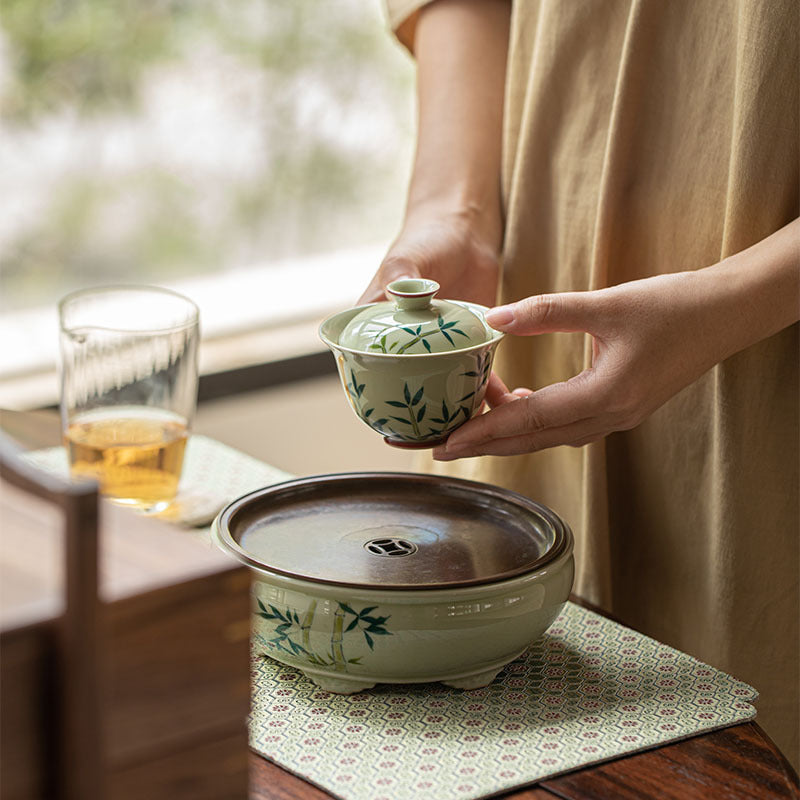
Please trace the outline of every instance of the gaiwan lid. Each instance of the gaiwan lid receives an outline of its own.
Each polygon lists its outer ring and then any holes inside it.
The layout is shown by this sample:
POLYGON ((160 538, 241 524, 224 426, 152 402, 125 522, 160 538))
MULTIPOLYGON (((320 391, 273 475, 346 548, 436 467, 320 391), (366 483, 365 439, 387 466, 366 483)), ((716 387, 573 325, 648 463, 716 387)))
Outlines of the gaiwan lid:
POLYGON ((393 300, 370 305, 360 312, 346 325, 339 337, 339 345, 358 351, 394 355, 437 353, 458 350, 484 343, 491 337, 491 333, 479 314, 457 302, 433 299, 440 287, 435 281, 426 279, 402 279, 390 283, 385 290, 393 300))

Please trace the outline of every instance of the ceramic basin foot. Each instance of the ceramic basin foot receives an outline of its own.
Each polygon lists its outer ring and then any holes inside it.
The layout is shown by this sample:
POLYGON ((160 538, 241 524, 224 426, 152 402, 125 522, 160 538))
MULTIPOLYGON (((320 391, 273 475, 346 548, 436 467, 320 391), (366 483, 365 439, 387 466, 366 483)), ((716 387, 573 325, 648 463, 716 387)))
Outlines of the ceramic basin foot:
POLYGON ((373 688, 376 682, 361 682, 357 680, 351 680, 304 672, 304 675, 308 678, 315 684, 326 691, 337 694, 348 695, 364 691, 373 688))
POLYGON ((490 684, 496 677, 505 665, 495 668, 479 673, 456 679, 440 681, 445 685, 452 688, 467 690, 481 688, 490 684))

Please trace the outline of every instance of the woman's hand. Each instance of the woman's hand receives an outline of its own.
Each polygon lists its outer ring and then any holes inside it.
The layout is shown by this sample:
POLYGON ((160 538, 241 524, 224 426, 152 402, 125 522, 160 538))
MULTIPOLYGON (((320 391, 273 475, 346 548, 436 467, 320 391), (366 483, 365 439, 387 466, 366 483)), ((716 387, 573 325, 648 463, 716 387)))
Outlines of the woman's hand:
POLYGON ((718 362, 798 320, 798 265, 796 255, 800 232, 797 221, 747 251, 709 268, 638 280, 602 290, 537 296, 489 311, 486 319, 492 327, 514 335, 535 335, 560 331, 584 331, 593 337, 592 366, 569 380, 534 391, 522 388, 511 391, 494 375, 487 389, 487 402, 492 410, 465 423, 433 451, 434 459, 445 460, 488 454, 507 455, 531 452, 559 445, 581 446, 614 432, 633 428, 669 399, 718 362))
POLYGON ((390 249, 380 267, 360 299, 359 304, 384 300, 384 287, 394 280, 404 277, 425 277, 437 281, 441 285, 440 296, 444 298, 466 300, 492 306, 496 301, 498 273, 497 242, 491 242, 479 233, 479 226, 472 224, 467 214, 432 215, 419 221, 409 220, 398 238, 390 249))

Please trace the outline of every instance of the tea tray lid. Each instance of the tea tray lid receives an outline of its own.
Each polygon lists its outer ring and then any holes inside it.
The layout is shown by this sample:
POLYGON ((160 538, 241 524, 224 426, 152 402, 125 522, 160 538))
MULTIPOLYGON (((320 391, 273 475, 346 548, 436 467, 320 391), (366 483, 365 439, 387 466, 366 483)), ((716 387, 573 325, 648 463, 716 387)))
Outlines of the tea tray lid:
POLYGON ((217 533, 222 546, 248 565, 272 573, 306 581, 373 589, 426 589, 459 587, 497 582, 541 569, 571 547, 572 539, 568 527, 554 512, 516 493, 485 484, 448 477, 402 473, 351 473, 298 479, 259 490, 231 503, 217 519, 217 533))

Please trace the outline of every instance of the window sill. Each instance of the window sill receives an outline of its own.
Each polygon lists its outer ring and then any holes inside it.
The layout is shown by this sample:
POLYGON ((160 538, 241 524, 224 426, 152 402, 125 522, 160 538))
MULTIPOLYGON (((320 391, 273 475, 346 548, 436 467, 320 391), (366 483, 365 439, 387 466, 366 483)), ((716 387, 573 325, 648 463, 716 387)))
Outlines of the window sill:
MULTIPOLYGON (((324 350, 317 333, 320 319, 338 309, 352 306, 379 264, 383 252, 381 248, 366 248, 217 274, 165 285, 192 298, 200 306, 202 339, 200 351, 200 376, 213 376, 245 370, 256 365, 304 358, 324 350)), ((57 355, 58 351, 58 321, 55 306, 5 314, 0 321, 0 341, 20 343, 16 348, 4 348, 0 356, 0 407, 19 410, 55 405, 58 401, 57 355)), ((305 359, 313 375, 320 373, 320 364, 305 359)), ((222 382, 218 379, 211 395, 220 396, 222 382)))

